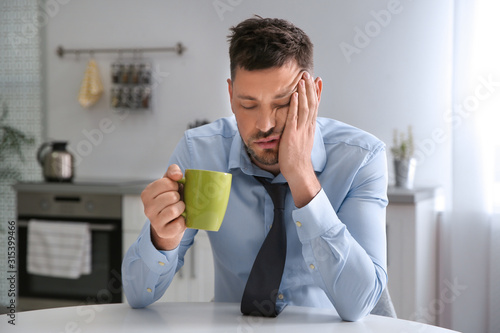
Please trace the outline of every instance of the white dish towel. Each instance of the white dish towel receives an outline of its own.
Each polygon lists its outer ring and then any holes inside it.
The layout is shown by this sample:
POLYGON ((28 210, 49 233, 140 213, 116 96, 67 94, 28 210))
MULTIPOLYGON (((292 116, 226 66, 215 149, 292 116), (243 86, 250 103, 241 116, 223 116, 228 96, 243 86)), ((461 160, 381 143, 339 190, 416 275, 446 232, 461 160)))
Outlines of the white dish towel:
POLYGON ((65 278, 76 279, 83 275, 91 273, 91 232, 88 223, 82 222, 34 220, 30 220, 28 224, 27 247, 27 269, 28 273, 38 275, 65 278))

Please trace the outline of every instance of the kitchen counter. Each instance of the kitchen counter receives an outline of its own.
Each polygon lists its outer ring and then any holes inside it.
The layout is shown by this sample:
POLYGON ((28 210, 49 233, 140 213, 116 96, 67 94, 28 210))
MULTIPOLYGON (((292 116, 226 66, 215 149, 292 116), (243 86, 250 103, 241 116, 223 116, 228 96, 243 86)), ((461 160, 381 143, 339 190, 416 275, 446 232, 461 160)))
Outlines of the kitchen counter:
POLYGON ((387 191, 389 203, 407 204, 416 203, 423 200, 434 198, 436 194, 438 187, 429 187, 417 188, 409 190, 409 189, 400 188, 389 186, 388 191, 387 191))
POLYGON ((84 194, 88 193, 97 194, 107 194, 130 195, 140 195, 146 186, 154 180, 129 180, 107 179, 76 179, 72 182, 20 182, 12 186, 18 192, 39 192, 50 193, 55 192, 73 194, 84 194))
MULTIPOLYGON (((155 180, 133 180, 101 179, 77 179, 72 182, 22 182, 16 183, 13 187, 16 191, 31 192, 53 192, 76 193, 82 194, 86 193, 105 194, 140 195, 146 186, 155 180)), ((402 188, 398 188, 390 186, 387 193, 388 197, 390 203, 414 203, 434 197, 437 187, 431 187, 417 188, 410 190, 402 188)))

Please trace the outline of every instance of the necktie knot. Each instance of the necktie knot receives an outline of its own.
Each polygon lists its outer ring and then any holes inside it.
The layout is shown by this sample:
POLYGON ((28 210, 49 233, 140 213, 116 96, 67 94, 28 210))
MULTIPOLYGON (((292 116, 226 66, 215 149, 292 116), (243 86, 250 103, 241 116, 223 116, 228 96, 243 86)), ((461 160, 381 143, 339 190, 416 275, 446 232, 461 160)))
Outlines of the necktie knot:
POLYGON ((285 202, 286 194, 288 187, 288 183, 271 183, 267 182, 264 178, 259 177, 255 177, 264 187, 270 196, 273 202, 274 208, 276 210, 284 210, 285 206, 285 202))

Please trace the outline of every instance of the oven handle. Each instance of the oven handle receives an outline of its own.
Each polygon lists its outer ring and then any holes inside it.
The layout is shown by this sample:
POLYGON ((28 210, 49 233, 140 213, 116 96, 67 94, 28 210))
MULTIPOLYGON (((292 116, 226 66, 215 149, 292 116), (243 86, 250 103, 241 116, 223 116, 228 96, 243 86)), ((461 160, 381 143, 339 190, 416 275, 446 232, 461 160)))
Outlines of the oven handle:
MULTIPOLYGON (((116 229, 116 225, 112 224, 105 224, 89 223, 89 227, 91 231, 113 231, 116 229)), ((20 221, 17 223, 19 227, 27 227, 28 225, 28 221, 20 221)))

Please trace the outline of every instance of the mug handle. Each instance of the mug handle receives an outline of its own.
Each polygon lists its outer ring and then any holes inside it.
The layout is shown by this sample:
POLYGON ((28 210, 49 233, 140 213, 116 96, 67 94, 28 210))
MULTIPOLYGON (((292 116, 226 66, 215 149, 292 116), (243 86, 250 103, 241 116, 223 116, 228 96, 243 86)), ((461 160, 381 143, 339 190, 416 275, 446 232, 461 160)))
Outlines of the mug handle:
MULTIPOLYGON (((186 181, 186 179, 184 176, 183 178, 177 181, 180 185, 181 184, 185 185, 186 181)), ((185 211, 180 215, 183 216, 186 220, 187 216, 186 211, 185 211)))

